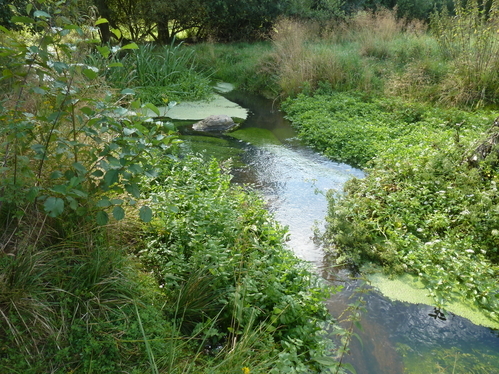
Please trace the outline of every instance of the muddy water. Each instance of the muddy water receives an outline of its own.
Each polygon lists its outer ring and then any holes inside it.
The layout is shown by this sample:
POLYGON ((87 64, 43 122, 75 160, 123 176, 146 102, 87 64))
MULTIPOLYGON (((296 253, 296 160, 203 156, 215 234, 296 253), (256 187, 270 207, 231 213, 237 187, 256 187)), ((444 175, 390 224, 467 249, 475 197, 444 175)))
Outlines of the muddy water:
MULTIPOLYGON (((278 221, 289 228, 289 247, 301 258, 314 264, 325 278, 344 285, 344 290, 328 301, 328 307, 334 317, 339 318, 345 310, 355 299, 362 297, 365 310, 361 322, 362 330, 356 330, 361 340, 353 339, 350 345, 351 353, 346 359, 356 370, 357 374, 448 373, 499 373, 499 337, 497 332, 474 324, 463 318, 453 315, 435 316, 433 306, 410 304, 390 300, 368 286, 362 286, 343 271, 332 270, 325 262, 321 248, 313 239, 315 230, 320 229, 327 210, 325 192, 329 189, 341 190, 346 180, 353 177, 363 177, 362 171, 327 160, 301 144, 295 137, 295 133, 271 101, 231 91, 226 97, 251 111, 241 130, 229 136, 208 137, 193 133, 186 137, 186 147, 196 150, 207 149, 217 156, 234 158, 234 183, 249 185, 261 192, 278 221)), ((349 321, 344 326, 349 328, 349 321)))

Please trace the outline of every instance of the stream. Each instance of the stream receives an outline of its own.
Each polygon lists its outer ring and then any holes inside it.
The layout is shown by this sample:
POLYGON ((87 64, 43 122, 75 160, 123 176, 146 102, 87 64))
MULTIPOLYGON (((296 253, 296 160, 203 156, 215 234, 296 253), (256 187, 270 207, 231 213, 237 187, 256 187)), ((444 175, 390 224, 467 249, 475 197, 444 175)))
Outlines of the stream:
POLYGON ((349 354, 344 361, 351 363, 358 374, 482 373, 487 374, 499 373, 499 331, 475 325, 466 319, 446 312, 445 317, 435 314, 432 306, 390 300, 375 289, 351 278, 345 270, 332 270, 324 260, 322 248, 314 239, 314 232, 322 228, 327 209, 326 192, 331 189, 341 192, 345 182, 352 177, 362 178, 364 173, 345 164, 333 162, 316 153, 298 141, 295 132, 271 101, 244 93, 233 91, 224 95, 230 100, 250 110, 250 114, 238 131, 225 135, 211 136, 194 132, 186 125, 184 132, 184 146, 191 152, 206 151, 218 158, 233 158, 233 183, 250 186, 260 192, 277 220, 289 229, 289 246, 298 257, 313 264, 324 278, 343 285, 343 290, 326 302, 333 317, 338 318, 355 298, 362 297, 365 309, 361 322, 362 330, 356 330, 360 338, 351 341, 349 354))

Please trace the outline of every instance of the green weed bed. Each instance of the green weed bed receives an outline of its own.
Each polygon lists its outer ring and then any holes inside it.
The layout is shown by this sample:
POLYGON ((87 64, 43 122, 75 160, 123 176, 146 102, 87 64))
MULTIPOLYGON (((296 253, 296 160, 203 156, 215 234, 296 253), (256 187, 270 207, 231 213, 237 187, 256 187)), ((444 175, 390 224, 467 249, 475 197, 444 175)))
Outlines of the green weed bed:
POLYGON ((418 274, 440 307, 452 299, 472 301, 496 321, 498 304, 497 292, 499 225, 497 147, 493 142, 496 131, 492 126, 497 113, 464 111, 438 108, 391 99, 363 99, 361 95, 320 91, 312 96, 301 95, 284 103, 283 107, 303 138, 310 144, 333 159, 364 167, 367 173, 365 179, 354 179, 346 184, 344 196, 331 195, 325 238, 340 263, 348 263, 355 266, 371 261, 381 264, 389 272, 408 272, 418 274), (491 144, 487 153, 483 151, 484 144, 491 144))

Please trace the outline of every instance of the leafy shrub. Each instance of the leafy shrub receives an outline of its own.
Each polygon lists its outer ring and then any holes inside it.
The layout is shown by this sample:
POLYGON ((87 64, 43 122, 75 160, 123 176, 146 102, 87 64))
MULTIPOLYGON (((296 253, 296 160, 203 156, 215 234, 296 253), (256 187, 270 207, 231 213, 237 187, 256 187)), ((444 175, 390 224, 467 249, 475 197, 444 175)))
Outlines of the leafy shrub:
MULTIPOLYGON (((77 216, 93 215, 102 225, 108 222, 108 213, 104 208, 112 208, 113 218, 122 219, 128 202, 133 206, 140 195, 138 183, 144 174, 153 174, 153 149, 158 148, 164 150, 170 147, 174 139, 168 125, 152 122, 140 114, 141 102, 136 100, 126 108, 121 106, 106 89, 96 67, 81 63, 91 41, 87 25, 72 24, 68 19, 59 15, 54 20, 65 27, 50 27, 51 15, 41 11, 34 11, 32 18, 19 18, 23 22, 35 25, 41 29, 38 39, 20 40, 15 32, 2 29, 5 46, 4 53, 8 58, 9 64, 2 67, 3 75, 9 80, 13 91, 4 93, 0 114, 0 119, 4 125, 0 130, 2 145, 0 152, 4 161, 0 173, 0 205, 22 216, 27 206, 36 202, 51 218, 68 212, 77 216), (27 64, 22 63, 25 56, 29 57, 27 64)), ((109 47, 100 47, 99 51, 104 55, 110 54, 109 47)), ((142 207, 142 217, 146 217, 151 210, 147 207, 142 207)), ((122 46, 122 50, 137 48, 133 45, 122 46)), ((131 93, 125 90, 122 95, 126 96, 131 93)), ((157 111, 153 104, 146 105, 157 111)))
POLYGON ((363 100, 360 94, 329 92, 319 90, 312 96, 299 95, 293 99, 289 99, 283 103, 282 107, 298 132, 300 137, 319 151, 337 161, 346 162, 355 166, 366 165, 368 161, 377 155, 405 130, 404 126, 399 122, 394 114, 384 110, 380 102, 363 100))
POLYGON ((334 149, 330 156, 346 152, 350 159, 354 149, 367 153, 363 147, 351 148, 346 139, 355 138, 359 128, 351 125, 359 121, 372 122, 372 116, 382 119, 376 128, 383 133, 390 124, 399 130, 387 132, 393 137, 381 138, 371 146, 364 131, 357 142, 369 144, 374 150, 366 178, 353 180, 347 183, 344 196, 330 196, 330 209, 325 237, 338 257, 338 261, 358 266, 367 261, 374 261, 395 272, 408 271, 419 275, 440 307, 453 298, 472 300, 496 320, 497 290, 496 282, 498 255, 497 225, 499 221, 496 206, 498 202, 496 161, 494 152, 477 166, 467 162, 469 149, 473 149, 486 123, 491 123, 494 113, 486 114, 428 108, 423 105, 410 105, 390 100, 362 103, 358 100, 346 101, 344 95, 331 94, 328 99, 317 94, 315 98, 299 97, 300 102, 290 101, 291 118, 303 121, 305 130, 299 129, 304 138, 326 150, 334 149), (321 110, 325 106, 336 119, 319 122, 316 118, 317 112, 324 117, 329 113, 321 110), (343 103, 356 104, 355 110, 343 103), (338 102, 340 98, 344 98, 342 107, 338 102))
POLYGON ((180 164, 172 164, 156 182, 151 191, 151 198, 155 203, 158 215, 154 222, 147 246, 140 253, 141 258, 154 273, 170 301, 165 308, 170 314, 182 319, 183 325, 193 333, 208 323, 211 327, 205 337, 211 346, 226 345, 240 339, 249 326, 259 325, 272 336, 276 351, 289 356, 289 365, 304 368, 312 357, 324 354, 325 341, 321 335, 323 325, 330 317, 322 301, 328 292, 311 270, 297 259, 283 244, 284 232, 271 218, 258 198, 241 190, 230 188, 230 177, 225 173, 220 175, 220 167, 216 161, 211 161, 207 167, 201 159, 190 158, 180 164), (190 290, 187 297, 179 298, 174 290, 180 287, 190 290))

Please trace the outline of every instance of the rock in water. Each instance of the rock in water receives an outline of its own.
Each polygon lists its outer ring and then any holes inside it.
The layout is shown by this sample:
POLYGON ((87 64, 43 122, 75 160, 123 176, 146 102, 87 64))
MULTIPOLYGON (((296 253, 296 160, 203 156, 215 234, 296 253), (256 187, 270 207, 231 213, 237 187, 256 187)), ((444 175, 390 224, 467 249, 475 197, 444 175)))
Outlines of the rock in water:
POLYGON ((232 118, 226 115, 212 115, 198 122, 193 125, 193 130, 197 131, 218 132, 225 132, 236 129, 237 125, 232 118))

